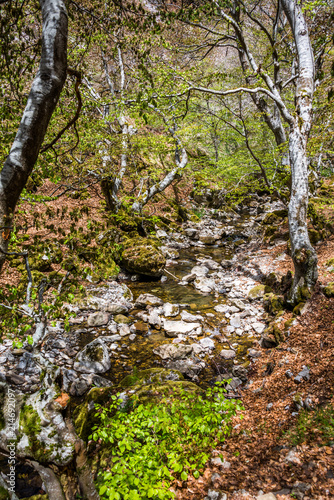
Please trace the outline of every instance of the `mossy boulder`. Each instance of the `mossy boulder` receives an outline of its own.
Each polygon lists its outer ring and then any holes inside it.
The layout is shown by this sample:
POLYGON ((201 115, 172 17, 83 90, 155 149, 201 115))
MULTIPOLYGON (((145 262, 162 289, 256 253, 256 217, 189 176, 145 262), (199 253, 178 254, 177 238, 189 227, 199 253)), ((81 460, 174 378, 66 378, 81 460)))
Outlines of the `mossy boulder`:
POLYGON ((148 239, 140 237, 124 240, 124 249, 121 256, 121 263, 129 272, 148 276, 157 277, 162 276, 165 264, 166 264, 166 259, 159 249, 159 242, 152 239, 148 239))
POLYGON ((264 332, 261 341, 261 347, 266 348, 273 348, 278 346, 284 339, 284 335, 278 327, 277 325, 273 324, 271 324, 264 332))
POLYGON ((330 298, 334 297, 334 282, 331 282, 327 284, 327 285, 324 289, 324 293, 326 297, 330 298))
POLYGON ((277 209, 279 210, 274 210, 272 213, 281 219, 283 219, 287 217, 288 217, 288 209, 277 209))
POLYGON ((271 314, 275 314, 283 310, 283 298, 282 296, 278 296, 273 293, 268 293, 270 294, 266 294, 263 296, 264 306, 265 310, 271 314))
POLYGON ((73 420, 75 427, 77 433, 79 437, 85 441, 87 441, 90 434, 92 430, 92 427, 100 422, 99 418, 95 417, 96 411, 96 404, 106 404, 112 394, 112 390, 109 386, 104 388, 92 388, 88 393, 85 398, 84 402, 79 405, 74 409, 73 414, 73 420))
POLYGON ((114 321, 118 324, 128 324, 132 323, 132 320, 128 317, 122 314, 118 314, 114 316, 114 321))
POLYGON ((322 240, 322 236, 320 232, 314 229, 308 229, 308 233, 311 244, 313 245, 317 243, 322 240))
POLYGON ((164 383, 167 381, 177 381, 184 380, 183 376, 180 371, 175 370, 171 370, 160 368, 153 368, 139 371, 134 370, 134 373, 125 377, 120 383, 120 386, 124 388, 135 386, 140 386, 154 384, 164 383))
POLYGON ((293 314, 298 315, 300 315, 301 314, 303 309, 305 305, 305 302, 299 302, 293 309, 293 314))
POLYGON ((251 300, 253 300, 261 298, 266 294, 271 293, 273 293, 273 291, 269 286, 265 285, 257 285, 250 290, 248 294, 248 298, 251 300))
POLYGON ((280 221, 281 220, 279 216, 274 213, 267 213, 264 218, 262 223, 265 225, 271 225, 275 224, 277 225, 280 221))
POLYGON ((277 226, 272 225, 268 225, 265 229, 264 234, 265 237, 269 237, 275 235, 273 234, 277 233, 277 226))

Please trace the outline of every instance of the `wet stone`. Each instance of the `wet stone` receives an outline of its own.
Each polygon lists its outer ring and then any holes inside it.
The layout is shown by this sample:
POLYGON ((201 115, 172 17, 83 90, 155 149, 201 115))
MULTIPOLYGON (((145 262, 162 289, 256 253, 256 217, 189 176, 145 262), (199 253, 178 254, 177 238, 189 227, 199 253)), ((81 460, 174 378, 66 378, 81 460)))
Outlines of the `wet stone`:
POLYGON ((93 327, 106 325, 108 323, 109 319, 109 314, 99 311, 90 315, 89 316, 87 322, 88 326, 93 327))
POLYGON ((232 359, 234 359, 236 356, 236 354, 234 350, 230 349, 231 350, 222 350, 220 354, 222 358, 227 360, 232 359))

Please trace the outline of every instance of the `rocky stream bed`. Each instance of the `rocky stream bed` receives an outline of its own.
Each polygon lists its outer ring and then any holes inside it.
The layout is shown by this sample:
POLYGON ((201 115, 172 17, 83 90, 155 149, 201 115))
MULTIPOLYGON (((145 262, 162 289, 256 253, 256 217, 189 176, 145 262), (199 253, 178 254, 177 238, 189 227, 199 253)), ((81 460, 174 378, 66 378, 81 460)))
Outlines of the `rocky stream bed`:
MULTIPOLYGON (((36 357, 27 343, 22 349, 13 349, 11 340, 5 341, 0 347, 0 381, 10 384, 15 391, 20 415, 17 420, 17 452, 19 456, 31 456, 36 460, 43 458, 61 466, 69 461, 73 452, 73 441, 62 434, 64 430, 60 421, 65 408, 70 403, 78 431, 85 435, 85 419, 94 406, 89 394, 97 388, 121 388, 124 398, 128 398, 129 386, 125 378, 135 372, 142 385, 147 386, 146 397, 154 388, 154 383, 192 383, 202 387, 229 379, 227 397, 240 398, 244 387, 252 383, 249 372, 253 359, 261 356, 260 348, 273 341, 267 330, 270 317, 264 307, 263 296, 271 290, 262 281, 285 257, 286 241, 276 240, 275 246, 282 246, 282 251, 276 261, 270 262, 257 246, 263 235, 261 224, 267 213, 283 209, 279 202, 268 201, 253 203, 246 214, 209 212, 198 222, 184 222, 178 231, 168 232, 158 228, 156 235, 161 242, 160 250, 166 259, 165 271, 160 278, 151 278, 122 271, 117 280, 98 285, 91 285, 86 298, 81 303, 65 305, 74 315, 70 321, 70 330, 66 332, 61 320, 54 326, 50 326, 36 357), (49 369, 45 373, 38 356, 42 356, 49 369), (49 401, 53 401, 52 412, 49 401)), ((43 490, 41 482, 34 475, 35 480, 17 486, 19 498, 31 496, 43 490)), ((0 412, 0 445, 5 449, 8 442, 6 417, 0 412)), ((6 393, 2 394, 2 409, 6 403, 6 393)))

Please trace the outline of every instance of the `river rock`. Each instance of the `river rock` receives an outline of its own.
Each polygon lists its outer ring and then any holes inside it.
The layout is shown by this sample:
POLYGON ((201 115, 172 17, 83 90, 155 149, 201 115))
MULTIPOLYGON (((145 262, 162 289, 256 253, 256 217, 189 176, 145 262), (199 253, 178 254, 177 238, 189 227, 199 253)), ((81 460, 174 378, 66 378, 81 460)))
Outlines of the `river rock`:
POLYGON ((222 358, 226 360, 233 359, 237 356, 236 355, 235 351, 231 349, 226 349, 228 350, 222 350, 220 354, 222 358))
POLYGON ((183 310, 181 313, 181 319, 184 321, 189 323, 199 321, 203 321, 203 317, 199 315, 194 315, 190 313, 187 311, 183 310))
POLYGON ((163 344, 152 351, 159 356, 164 360, 170 359, 171 360, 175 360, 182 359, 188 356, 192 353, 193 349, 191 345, 175 344, 163 344))
POLYGON ((236 314, 230 318, 230 325, 236 328, 240 328, 241 327, 241 323, 240 316, 236 314))
POLYGON ((241 300, 237 299, 232 299, 231 302, 233 306, 237 307, 240 311, 244 311, 246 308, 246 306, 241 300))
POLYGON ((95 327, 102 326, 107 324, 109 320, 109 314, 99 311, 89 315, 88 318, 87 323, 89 327, 95 327))
POLYGON ((255 322, 251 325, 255 332, 259 334, 263 333, 266 327, 263 323, 257 322, 255 322))
POLYGON ((201 328, 201 324, 197 322, 195 323, 188 323, 184 321, 178 321, 164 320, 163 323, 163 327, 168 337, 177 337, 177 335, 182 334, 188 334, 195 330, 199 328, 201 328))
POLYGON ((201 370, 205 367, 205 362, 199 362, 191 358, 182 359, 172 360, 167 362, 166 367, 172 369, 177 370, 194 381, 198 381, 198 375, 201 370))
POLYGON ((126 316, 122 314, 116 314, 118 315, 114 316, 114 322, 118 324, 129 324, 133 321, 131 319, 126 316))
POLYGON ((163 315, 166 317, 174 317, 178 315, 179 313, 179 305, 177 304, 165 303, 163 307, 163 315))
POLYGON ((77 397, 82 396, 89 389, 93 386, 101 388, 102 387, 106 387, 114 385, 108 380, 95 374, 85 374, 75 379, 71 386, 70 391, 70 395, 77 397))
POLYGON ((230 310, 230 306, 229 306, 225 304, 218 304, 218 305, 214 307, 214 309, 216 312, 225 314, 226 313, 230 310))
POLYGON ((207 337, 205 338, 199 340, 201 341, 199 341, 202 347, 206 349, 213 349, 215 348, 215 344, 213 340, 207 337))
POLYGON ((139 274, 156 277, 161 277, 166 263, 166 259, 159 249, 158 246, 154 240, 150 240, 146 238, 137 237, 128 240, 124 243, 125 247, 121 256, 121 264, 131 273, 139 274))
POLYGON ((131 331, 129 325, 123 324, 122 324, 119 329, 119 334, 122 338, 123 337, 127 336, 131 334, 131 331))
POLYGON ((143 335, 147 333, 149 328, 147 324, 145 322, 141 321, 136 321, 138 322, 134 323, 134 327, 136 328, 136 333, 140 334, 138 335, 143 335))
POLYGON ((198 277, 202 276, 206 276, 208 274, 209 270, 207 267, 203 266, 194 266, 191 270, 191 274, 195 274, 198 277))
POLYGON ((120 314, 124 314, 128 312, 128 309, 125 305, 117 303, 110 303, 106 305, 105 310, 107 312, 114 315, 120 314))
POLYGON ((161 325, 161 318, 158 313, 158 310, 156 309, 152 309, 154 310, 151 310, 148 316, 148 323, 158 329, 160 329, 161 325))
POLYGON ((203 293, 208 293, 212 292, 215 288, 215 283, 214 279, 213 279, 202 277, 198 278, 194 281, 195 288, 203 293))
POLYGON ((181 284, 187 284, 194 281, 196 279, 197 275, 194 273, 190 273, 192 274, 187 275, 182 278, 181 284))
POLYGON ((145 293, 147 294, 141 294, 137 299, 135 303, 135 307, 144 308, 148 306, 154 306, 152 307, 162 306, 163 302, 160 298, 155 296, 156 295, 145 293))
POLYGON ((74 370, 85 373, 103 373, 109 370, 111 366, 108 350, 104 342, 100 339, 97 339, 87 345, 77 356, 74 365, 74 370))

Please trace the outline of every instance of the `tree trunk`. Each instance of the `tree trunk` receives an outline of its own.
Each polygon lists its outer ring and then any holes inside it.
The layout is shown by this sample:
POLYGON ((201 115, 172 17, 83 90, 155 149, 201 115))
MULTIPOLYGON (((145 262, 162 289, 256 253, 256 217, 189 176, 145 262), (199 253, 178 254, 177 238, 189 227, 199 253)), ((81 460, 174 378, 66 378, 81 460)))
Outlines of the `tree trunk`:
POLYGON ((289 226, 292 255, 295 271, 294 280, 288 301, 293 305, 309 297, 311 289, 315 285, 318 276, 317 267, 317 255, 309 240, 307 225, 307 213, 309 193, 308 180, 308 163, 306 149, 312 118, 312 104, 314 88, 314 59, 306 22, 300 7, 295 0, 281 0, 283 8, 293 33, 298 56, 298 64, 299 74, 295 98, 296 115, 290 125, 289 148, 289 154, 292 178, 291 196, 289 206, 289 226))
POLYGON ((20 195, 37 160, 40 148, 45 136, 48 125, 59 98, 62 89, 66 79, 67 61, 67 40, 68 26, 67 11, 63 0, 39 0, 42 11, 43 26, 42 35, 42 51, 39 69, 33 82, 19 128, 9 154, 0 174, 0 272, 6 257, 4 252, 7 252, 15 209, 20 195))

